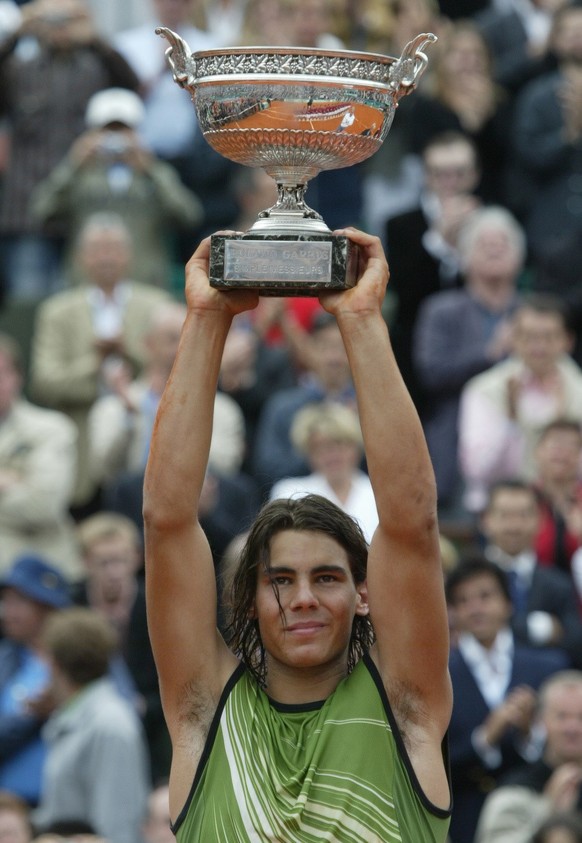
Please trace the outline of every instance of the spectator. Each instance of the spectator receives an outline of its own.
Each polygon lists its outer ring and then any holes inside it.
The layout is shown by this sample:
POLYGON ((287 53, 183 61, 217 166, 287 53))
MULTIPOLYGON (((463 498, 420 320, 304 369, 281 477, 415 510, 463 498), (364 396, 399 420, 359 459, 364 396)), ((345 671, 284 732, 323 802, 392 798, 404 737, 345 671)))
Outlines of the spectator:
POLYGON ((493 485, 489 492, 488 503, 481 520, 481 527, 485 541, 485 555, 505 571, 509 578, 514 611, 512 624, 517 640, 535 647, 557 647, 565 651, 574 667, 582 666, 582 623, 570 577, 561 570, 540 565, 535 552, 535 541, 538 531, 540 513, 536 492, 530 485, 518 480, 505 480, 493 485))
POLYGON ((141 535, 132 521, 119 514, 102 511, 82 521, 77 529, 86 577, 72 589, 72 597, 75 604, 93 609, 105 618, 117 633, 117 652, 123 660, 133 680, 138 695, 137 710, 141 717, 150 753, 152 780, 169 774, 169 740, 163 717, 156 669, 153 659, 147 628, 144 583, 142 574, 143 552, 141 535))
POLYGON ((70 604, 68 589, 69 585, 60 572, 37 556, 23 556, 18 559, 0 581, 0 608, 2 640, 0 640, 0 790, 7 790, 25 800, 28 805, 34 806, 39 802, 42 773, 45 761, 46 748, 41 736, 41 726, 51 710, 51 700, 48 692, 49 668, 41 650, 41 636, 49 617, 70 604))
POLYGON ((72 520, 69 511, 74 485, 77 460, 77 434, 74 424, 63 413, 38 407, 25 398, 22 391, 24 376, 21 349, 13 339, 5 334, 0 334, 0 573, 5 572, 16 556, 23 552, 39 552, 72 579, 80 574, 80 570, 72 520))
POLYGON ((481 557, 466 557, 450 572, 446 581, 446 594, 458 643, 451 650, 449 667, 451 676, 454 703, 449 733, 453 800, 454 807, 449 835, 451 843, 472 843, 479 815, 486 796, 502 775, 528 758, 528 751, 534 750, 532 732, 537 690, 543 681, 553 673, 568 666, 568 660, 564 653, 545 651, 522 645, 515 641, 510 624, 513 609, 507 578, 498 566, 481 557))
POLYGON ((323 401, 334 401, 355 407, 355 394, 347 358, 339 330, 334 319, 324 312, 315 318, 308 342, 312 363, 311 368, 306 374, 303 383, 274 394, 265 404, 260 418, 255 441, 255 451, 253 463, 253 474, 268 492, 275 481, 287 476, 308 474, 310 469, 303 455, 299 454, 290 439, 290 429, 295 413, 308 404, 323 401))
POLYGON ((483 35, 492 54, 495 80, 513 97, 518 93, 525 84, 551 67, 553 63, 549 42, 554 12, 570 0, 525 0, 525 2, 517 2, 513 2, 503 5, 493 4, 475 16, 475 22, 483 35))
POLYGON ((0 791, 0 839, 6 843, 31 843, 33 836, 33 832, 30 820, 29 809, 26 803, 13 794, 7 791, 0 791))
POLYGON ((308 405, 296 413, 290 431, 290 438, 296 450, 304 455, 313 473, 306 476, 284 478, 275 483, 270 493, 270 499, 294 497, 310 494, 319 494, 335 503, 357 521, 369 543, 378 523, 377 509, 369 477, 359 467, 363 458, 363 441, 358 417, 355 411, 340 404, 328 403, 308 405))
POLYGON ((533 295, 524 298, 515 313, 512 327, 510 356, 468 381, 462 390, 459 420, 459 459, 465 487, 465 507, 472 512, 480 511, 485 500, 487 487, 496 480, 513 474, 532 481, 534 474, 534 451, 541 431, 546 424, 562 416, 582 419, 582 371, 570 356, 571 342, 563 306, 559 299, 533 295))
POLYGON ((119 217, 109 214, 99 214, 89 218, 79 236, 76 253, 85 281, 78 288, 61 292, 43 301, 38 310, 31 351, 31 389, 39 401, 67 413, 76 423, 79 433, 79 461, 73 502, 75 513, 88 514, 82 507, 95 508, 99 490, 89 471, 88 458, 87 419, 89 410, 100 394, 109 389, 109 378, 125 360, 139 373, 144 361, 144 338, 152 317, 162 303, 171 299, 167 293, 129 279, 132 245, 127 227, 119 217))
POLYGON ((541 564, 553 566, 570 573, 573 555, 582 542, 582 482, 580 474, 582 462, 582 432, 579 421, 562 417, 550 423, 542 430, 535 451, 536 474, 534 482, 540 497, 541 519, 536 540, 536 553, 541 564))
POLYGON ((486 42, 474 22, 467 19, 456 21, 445 30, 435 49, 434 62, 431 62, 433 87, 426 86, 411 99, 411 150, 420 154, 430 139, 441 132, 450 130, 462 132, 472 139, 478 151, 481 170, 481 177, 477 192, 486 203, 507 204, 506 185, 505 180, 508 166, 510 146, 508 128, 510 116, 510 101, 495 83, 491 58, 486 42))
POLYGON ((190 154, 193 142, 198 130, 195 110, 188 97, 174 82, 164 53, 169 44, 155 33, 157 27, 164 26, 178 33, 187 43, 192 52, 220 46, 211 35, 192 26, 191 22, 195 0, 153 0, 152 6, 153 14, 151 20, 139 26, 117 33, 112 40, 113 45, 124 57, 138 76, 145 107, 145 116, 140 133, 147 147, 164 160, 177 163, 176 159, 190 154))
POLYGON ((32 190, 62 158, 83 129, 85 107, 92 93, 113 86, 135 88, 139 82, 132 70, 119 54, 97 36, 86 4, 80 0, 35 0, 22 7, 23 18, 22 27, 0 47, 0 117, 6 122, 10 139, 9 165, 4 174, 0 203, 0 272, 5 278, 11 299, 36 299, 54 290, 60 282, 58 254, 60 243, 56 232, 41 234, 30 213, 29 201, 32 190))
POLYGON ((580 154, 582 143, 582 5, 575 0, 558 9, 554 16, 550 43, 557 59, 558 68, 531 81, 523 90, 517 100, 513 136, 517 156, 533 189, 526 210, 525 225, 532 255, 536 260, 542 257, 571 233, 579 233, 582 226, 582 158, 580 154))
MULTIPOLYGON (((376 153, 364 162, 363 190, 364 194, 364 218, 369 229, 379 236, 384 237, 386 222, 389 218, 417 206, 422 188, 424 174, 419 150, 413 146, 413 121, 415 96, 401 98, 398 105, 398 114, 391 127, 389 137, 376 153)), ((354 3, 352 14, 364 17, 364 34, 372 38, 383 37, 388 39, 385 48, 371 52, 380 52, 398 58, 407 44, 420 33, 431 32, 440 37, 445 22, 441 15, 436 0, 391 0, 390 4, 382 0, 368 0, 368 3, 354 3), (378 18, 386 23, 376 26, 378 18), (369 18, 366 14, 366 5, 370 11, 369 18)))
POLYGON ((134 277, 141 282, 150 283, 166 289, 170 289, 177 245, 176 232, 200 224, 203 212, 197 197, 183 185, 174 169, 151 153, 140 140, 137 132, 144 115, 144 105, 136 93, 122 89, 107 89, 94 94, 89 101, 86 114, 87 129, 75 141, 67 155, 36 188, 31 198, 33 214, 44 225, 62 225, 66 233, 65 273, 69 281, 79 281, 71 262, 73 246, 87 219, 98 211, 116 212, 124 219, 135 245, 132 267, 134 277))
POLYGON ((416 324, 413 353, 418 378, 426 396, 426 407, 422 419, 436 474, 442 511, 454 510, 458 503, 460 479, 457 464, 457 431, 459 403, 462 389, 469 379, 505 357, 509 350, 511 318, 518 304, 518 281, 525 257, 525 241, 521 227, 509 212, 499 207, 487 207, 473 213, 462 230, 459 240, 459 248, 465 283, 464 289, 442 291, 429 296, 421 306, 416 324))
POLYGON ((107 675, 109 660, 116 647, 115 635, 109 623, 93 610, 75 607, 63 611, 48 622, 43 634, 43 645, 51 667, 52 687, 57 707, 45 725, 44 734, 48 747, 40 805, 33 815, 35 824, 42 827, 59 820, 75 819, 89 822, 97 833, 111 843, 140 843, 140 823, 145 810, 149 779, 146 750, 139 720, 131 707, 116 691, 107 675))
MULTIPOLYGON (((122 367, 111 383, 111 392, 97 400, 90 411, 89 428, 91 468, 96 481, 103 484, 110 484, 123 472, 144 472, 152 430, 160 398, 172 368, 186 312, 185 306, 176 302, 171 302, 157 309, 151 319, 144 338, 144 367, 139 377, 133 380, 129 371, 122 367)), ((218 392, 215 401, 215 421, 210 459, 210 467, 219 474, 234 475, 241 469, 245 448, 244 414, 231 396, 218 392)))
POLYGON ((539 718, 545 732, 545 743, 542 757, 512 772, 488 798, 482 811, 476 837, 476 843, 531 843, 541 823, 558 811, 569 811, 582 808, 582 674, 578 671, 560 671, 546 681, 539 692, 539 718))
POLYGON ((446 132, 431 139, 423 152, 424 185, 419 204, 410 210, 393 216, 388 220, 385 233, 391 274, 387 297, 387 315, 392 326, 392 343, 399 368, 421 414, 423 393, 415 373, 412 357, 413 335, 419 308, 428 296, 441 290, 459 287, 462 283, 458 238, 463 225, 479 204, 473 193, 479 178, 479 166, 475 147, 471 140, 459 132, 446 132))

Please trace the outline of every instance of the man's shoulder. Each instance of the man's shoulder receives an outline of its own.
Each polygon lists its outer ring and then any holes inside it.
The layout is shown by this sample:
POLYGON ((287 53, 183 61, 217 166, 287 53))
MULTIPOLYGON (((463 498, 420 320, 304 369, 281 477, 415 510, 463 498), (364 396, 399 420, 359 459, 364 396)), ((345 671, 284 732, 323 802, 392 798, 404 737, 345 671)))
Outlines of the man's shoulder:
POLYGON ((544 591, 549 588, 555 591, 572 592, 572 581, 569 574, 557 568, 543 565, 538 562, 535 566, 533 572, 532 583, 544 591))
POLYGON ((426 314, 437 317, 449 314, 450 316, 455 318, 460 311, 465 311, 473 308, 473 301, 465 289, 454 289, 452 290, 444 290, 436 292, 427 297, 422 307, 426 314))
POLYGON ((85 286, 80 286, 62 290, 51 295, 41 302, 38 309, 39 315, 46 317, 56 317, 68 313, 71 309, 88 308, 88 304, 86 290, 85 286))
POLYGON ((128 303, 128 307, 134 302, 138 301, 140 302, 158 304, 169 303, 174 300, 170 292, 162 288, 132 279, 126 282, 127 288, 131 294, 128 303))
POLYGON ((564 651, 552 648, 535 647, 524 644, 516 643, 513 656, 514 668, 527 671, 530 677, 529 682, 539 685, 544 680, 558 671, 566 669, 570 666, 571 662, 564 651))
POLYGON ((19 432, 24 433, 32 431, 45 434, 63 434, 74 438, 76 434, 76 427, 73 421, 66 415, 58 410, 42 407, 22 398, 15 405, 13 409, 13 418, 15 426, 19 432))
POLYGON ((485 393, 502 392, 505 398, 507 383, 507 379, 516 373, 520 367, 520 363, 514 358, 508 358, 494 364, 484 371, 470 378, 465 387, 466 392, 474 391, 485 393))

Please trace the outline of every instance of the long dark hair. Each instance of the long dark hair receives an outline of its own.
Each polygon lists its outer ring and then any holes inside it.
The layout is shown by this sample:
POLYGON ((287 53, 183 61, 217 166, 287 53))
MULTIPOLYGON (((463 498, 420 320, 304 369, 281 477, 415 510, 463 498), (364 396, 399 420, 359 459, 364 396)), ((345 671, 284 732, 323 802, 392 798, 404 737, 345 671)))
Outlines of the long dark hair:
MULTIPOLYGON (((227 599, 227 613, 226 640, 235 653, 239 656, 261 685, 266 684, 266 654, 261 638, 257 621, 253 615, 259 571, 269 567, 271 540, 275 534, 285 530, 310 531, 324 533, 334 539, 346 552, 351 572, 356 586, 366 580, 368 547, 359 525, 340 508, 322 496, 308 495, 300 498, 278 499, 265 505, 254 522, 240 556, 237 567, 233 575, 227 599)), ((369 617, 356 615, 354 619, 348 653, 348 671, 352 670, 358 660, 374 641, 373 628, 369 617)))

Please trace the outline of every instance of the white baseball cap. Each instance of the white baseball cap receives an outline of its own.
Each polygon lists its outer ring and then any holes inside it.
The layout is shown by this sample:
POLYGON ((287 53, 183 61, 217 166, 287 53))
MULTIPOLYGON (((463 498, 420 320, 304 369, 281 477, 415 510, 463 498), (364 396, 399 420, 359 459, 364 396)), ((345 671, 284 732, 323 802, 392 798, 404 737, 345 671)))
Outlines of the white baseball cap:
POLYGON ((85 115, 85 121, 88 128, 101 128, 111 123, 119 122, 131 128, 137 128, 143 120, 145 112, 143 102, 137 93, 123 88, 110 88, 98 92, 91 97, 88 102, 85 115))

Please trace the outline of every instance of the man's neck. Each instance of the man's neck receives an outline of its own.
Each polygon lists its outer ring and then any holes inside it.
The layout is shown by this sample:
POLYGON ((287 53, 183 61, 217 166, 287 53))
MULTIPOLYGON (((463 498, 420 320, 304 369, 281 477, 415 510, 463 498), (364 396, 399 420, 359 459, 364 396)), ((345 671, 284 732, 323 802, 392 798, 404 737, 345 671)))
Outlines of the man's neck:
POLYGON ((288 705, 301 705, 325 700, 330 696, 347 674, 347 666, 335 664, 323 667, 319 666, 311 668, 294 668, 283 665, 270 663, 268 658, 267 682, 266 691, 267 695, 277 702, 288 705))

